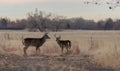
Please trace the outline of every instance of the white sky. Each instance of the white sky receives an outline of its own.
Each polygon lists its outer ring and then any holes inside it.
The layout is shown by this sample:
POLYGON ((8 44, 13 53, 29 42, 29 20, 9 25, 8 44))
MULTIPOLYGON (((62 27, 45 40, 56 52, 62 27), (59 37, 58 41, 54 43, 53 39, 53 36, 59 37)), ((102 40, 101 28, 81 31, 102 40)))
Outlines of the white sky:
POLYGON ((70 17, 82 17, 86 19, 92 19, 97 20, 109 18, 118 19, 120 19, 120 9, 119 7, 115 9, 111 10, 108 9, 109 6, 107 5, 97 5, 91 4, 87 5, 83 4, 84 2, 85 1, 110 1, 112 0, 0 0, 0 17, 8 17, 12 19, 21 18, 25 18, 27 13, 35 10, 35 8, 37 8, 42 11, 55 13, 56 14, 65 16, 70 17))
POLYGON ((68 2, 77 3, 87 1, 93 1, 91 2, 95 1, 99 1, 99 2, 103 1, 101 2, 106 1, 112 1, 110 0, 0 0, 0 4, 16 4, 29 3, 39 3, 52 2, 68 2))
MULTIPOLYGON (((46 2, 57 2, 57 0, 4 0, 0 0, 0 3, 3 4, 3 3, 6 4, 16 4, 20 3, 18 4, 23 3, 28 3, 37 2, 41 3, 46 2)), ((86 0, 59 0, 61 1, 58 0, 60 2, 75 2, 88 1, 86 0)))

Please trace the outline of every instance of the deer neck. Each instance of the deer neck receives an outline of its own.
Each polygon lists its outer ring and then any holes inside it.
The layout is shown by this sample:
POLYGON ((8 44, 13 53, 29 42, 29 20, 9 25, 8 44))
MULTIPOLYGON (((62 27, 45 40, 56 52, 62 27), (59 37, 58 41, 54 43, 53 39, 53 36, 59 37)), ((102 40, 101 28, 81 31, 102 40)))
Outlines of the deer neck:
POLYGON ((43 36, 42 38, 43 44, 46 40, 43 36))
POLYGON ((60 44, 60 40, 56 40, 58 44, 60 44))

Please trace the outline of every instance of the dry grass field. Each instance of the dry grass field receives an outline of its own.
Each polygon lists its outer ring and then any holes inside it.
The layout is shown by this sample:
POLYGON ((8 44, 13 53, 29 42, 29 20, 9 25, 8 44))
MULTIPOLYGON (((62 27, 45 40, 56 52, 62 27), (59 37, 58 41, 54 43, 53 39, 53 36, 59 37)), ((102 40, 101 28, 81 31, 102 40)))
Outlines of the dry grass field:
MULTIPOLYGON (((68 55, 66 56, 77 56, 75 57, 89 56, 91 58, 91 62, 93 62, 97 65, 100 65, 102 67, 119 68, 120 68, 120 35, 120 31, 95 31, 77 30, 68 30, 70 31, 56 32, 49 32, 49 34, 48 34, 51 38, 52 39, 48 39, 46 43, 41 47, 41 55, 54 56, 59 56, 61 54, 60 49, 60 48, 56 42, 54 35, 54 34, 61 35, 62 39, 65 40, 71 40, 72 44, 71 53, 68 55)), ((19 56, 23 56, 23 49, 24 45, 22 44, 22 40, 27 37, 34 37, 38 38, 43 36, 42 35, 45 33, 38 32, 34 32, 16 31, 1 31, 0 34, 0 54, 14 54, 19 56)), ((27 51, 29 57, 35 54, 35 48, 33 47, 29 47, 27 51)))

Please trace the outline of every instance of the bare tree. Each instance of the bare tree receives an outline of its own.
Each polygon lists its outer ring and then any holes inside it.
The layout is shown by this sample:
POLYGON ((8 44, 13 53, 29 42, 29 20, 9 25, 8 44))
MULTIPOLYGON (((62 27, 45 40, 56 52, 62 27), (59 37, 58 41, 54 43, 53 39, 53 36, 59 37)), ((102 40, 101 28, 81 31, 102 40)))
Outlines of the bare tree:
POLYGON ((112 30, 113 28, 113 23, 114 23, 112 19, 110 17, 108 20, 107 18, 104 28, 104 30, 112 30))
POLYGON ((0 20, 1 26, 0 24, 1 27, 0 28, 5 29, 6 29, 8 24, 9 20, 8 18, 1 18, 0 20))
POLYGON ((31 29, 37 29, 42 32, 46 30, 47 27, 46 26, 47 18, 48 20, 51 16, 51 13, 46 14, 45 12, 40 11, 39 12, 36 8, 35 13, 28 13, 28 19, 27 17, 28 23, 28 28, 31 29))

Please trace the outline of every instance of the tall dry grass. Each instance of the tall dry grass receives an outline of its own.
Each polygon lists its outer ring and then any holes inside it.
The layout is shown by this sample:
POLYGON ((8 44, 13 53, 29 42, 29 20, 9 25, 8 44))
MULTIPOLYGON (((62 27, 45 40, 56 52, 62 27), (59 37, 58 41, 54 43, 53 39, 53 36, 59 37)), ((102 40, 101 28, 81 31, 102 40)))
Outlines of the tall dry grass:
MULTIPOLYGON (((70 30, 72 31, 55 32, 50 32, 49 35, 52 38, 48 40, 47 41, 41 48, 41 54, 48 55, 59 55, 61 54, 61 50, 59 46, 58 45, 55 40, 54 35, 55 34, 61 35, 62 39, 64 40, 68 39, 72 41, 72 47, 70 51, 70 55, 73 56, 77 56, 88 55, 92 57, 92 61, 96 62, 96 63, 106 67, 108 66, 111 67, 120 67, 120 35, 120 31, 78 31, 80 30, 76 31, 70 30)), ((41 36, 45 33, 37 32, 11 32, 13 31, 9 32, 5 31, 7 32, 0 32, 0 42, 1 40, 0 47, 0 53, 4 53, 2 54, 9 53, 20 55, 22 56, 23 54, 23 49, 24 45, 22 44, 22 40, 27 37, 43 37, 41 36)), ((32 55, 36 53, 35 48, 31 47, 27 50, 28 55, 32 55)))

